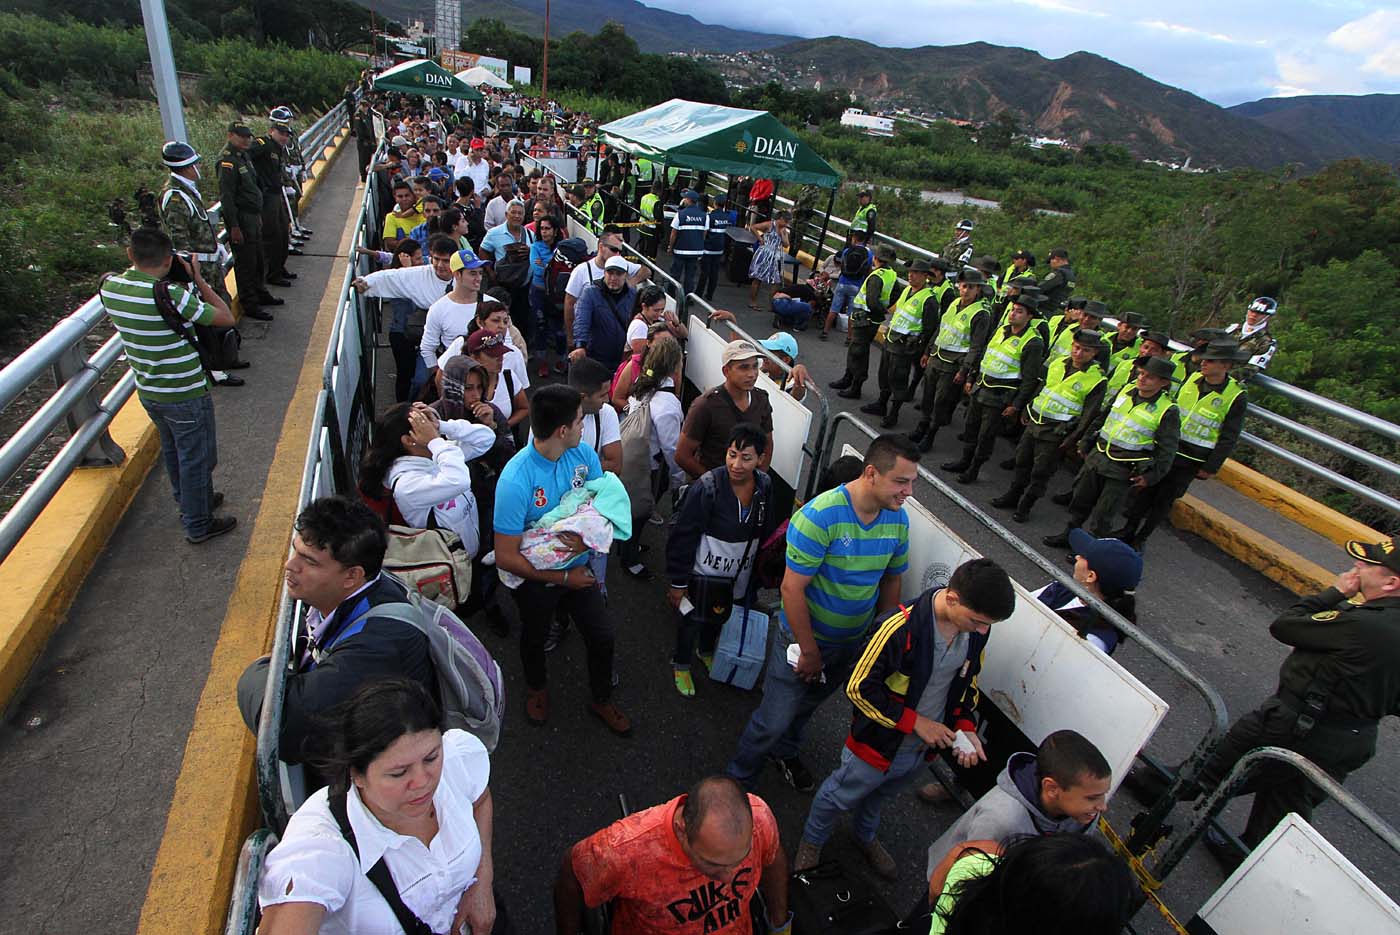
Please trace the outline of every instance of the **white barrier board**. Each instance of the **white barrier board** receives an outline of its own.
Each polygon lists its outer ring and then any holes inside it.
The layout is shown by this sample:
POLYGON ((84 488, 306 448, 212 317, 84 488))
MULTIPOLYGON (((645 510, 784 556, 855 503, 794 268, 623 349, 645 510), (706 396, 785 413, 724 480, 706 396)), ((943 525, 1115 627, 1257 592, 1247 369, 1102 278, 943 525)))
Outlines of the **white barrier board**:
POLYGON ((1225 935, 1259 935, 1263 933, 1305 932, 1309 935, 1395 935, 1400 932, 1400 908, 1301 817, 1290 813, 1228 878, 1187 926, 1189 931, 1225 935))
MULTIPOLYGON (((1074 729, 1092 741, 1111 764, 1115 789, 1168 711, 1168 705, 1121 665, 1086 642, 1054 612, 1031 597, 1031 591, 1016 582, 1017 606, 1011 617, 993 626, 978 684, 981 692, 1035 744, 1057 729, 1074 729)), ((909 569, 902 582, 902 597, 908 602, 931 587, 944 585, 957 565, 981 555, 912 497, 904 503, 910 524, 909 569)), ((845 445, 841 454, 862 456, 853 446, 845 445)))
MULTIPOLYGON (((760 372, 757 386, 767 392, 773 411, 773 453, 770 468, 796 490, 803 465, 804 453, 803 447, 808 438, 814 414, 802 404, 778 388, 777 384, 760 372)), ((689 337, 686 350, 685 377, 703 392, 723 382, 721 356, 727 341, 718 333, 708 328, 703 318, 693 314, 689 318, 689 337)))

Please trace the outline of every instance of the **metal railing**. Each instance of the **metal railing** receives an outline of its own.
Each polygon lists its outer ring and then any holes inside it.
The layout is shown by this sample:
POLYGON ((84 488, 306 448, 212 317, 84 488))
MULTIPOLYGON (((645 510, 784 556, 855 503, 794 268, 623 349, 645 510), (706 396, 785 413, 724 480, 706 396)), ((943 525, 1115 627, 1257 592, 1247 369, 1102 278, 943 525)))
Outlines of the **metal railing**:
MULTIPOLYGON (((31 345, 0 373, 0 411, 8 407, 51 374, 56 389, 0 448, 0 485, 10 482, 54 430, 65 427, 69 437, 0 522, 0 562, 7 558, 69 477, 79 467, 116 465, 125 461, 126 453, 109 435, 112 420, 135 391, 135 374, 127 370, 104 395, 99 393, 102 379, 124 356, 120 335, 113 335, 90 355, 85 349, 86 338, 105 319, 105 310, 96 294, 31 345)), ((313 164, 344 123, 345 109, 343 101, 311 125, 305 134, 304 154, 313 164)), ((217 203, 209 212, 216 226, 219 222, 220 207, 217 203)))
POLYGON ((241 849, 235 872, 231 899, 224 930, 226 935, 254 935, 257 929, 258 911, 257 889, 267 855, 278 842, 278 836, 267 829, 259 829, 246 839, 241 849))

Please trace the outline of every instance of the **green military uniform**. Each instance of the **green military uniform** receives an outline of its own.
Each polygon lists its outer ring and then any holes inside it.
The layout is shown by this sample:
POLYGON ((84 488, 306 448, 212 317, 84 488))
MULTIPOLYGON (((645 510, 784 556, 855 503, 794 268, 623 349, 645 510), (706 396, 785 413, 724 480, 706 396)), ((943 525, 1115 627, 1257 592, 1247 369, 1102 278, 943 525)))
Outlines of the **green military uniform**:
POLYGON ((992 455, 996 440, 1008 423, 1002 413, 1010 406, 1021 412, 1033 396, 1044 358, 1045 345, 1031 319, 1018 331, 1010 324, 995 329, 988 339, 977 366, 977 376, 964 424, 963 436, 966 440, 960 459, 940 465, 945 470, 959 472, 958 483, 970 483, 976 480, 981 467, 992 455))
POLYGON ((1071 266, 1067 263, 1051 270, 1041 281, 1039 287, 1045 298, 1047 310, 1060 307, 1071 295, 1075 287, 1075 274, 1071 266))
POLYGON ((223 222, 230 235, 230 245, 234 255, 235 275, 240 302, 245 312, 259 307, 261 297, 266 295, 265 279, 267 272, 262 245, 263 236, 262 223, 263 196, 256 172, 247 152, 228 144, 218 158, 218 176, 223 222), (242 243, 236 243, 231 233, 235 230, 240 231, 242 243))
POLYGON ((1239 340, 1240 351, 1244 359, 1235 369, 1238 382, 1246 382, 1255 374, 1267 368, 1277 348, 1277 342, 1266 323, 1263 327, 1248 335, 1242 335, 1239 340))
POLYGON ((371 161, 378 144, 373 118, 368 108, 364 107, 356 113, 352 126, 352 131, 356 139, 360 178, 363 179, 366 175, 371 161))
POLYGON ((888 266, 881 266, 872 270, 854 299, 849 318, 850 345, 848 349, 846 370, 843 379, 836 381, 844 398, 858 398, 861 387, 868 377, 870 347, 891 303, 898 279, 896 271, 888 266))
POLYGON ((992 329, 992 316, 985 300, 980 297, 965 305, 959 296, 943 310, 937 334, 930 343, 920 410, 922 417, 911 438, 925 452, 931 450, 934 438, 939 429, 951 423, 954 412, 963 395, 962 387, 965 381, 975 376, 976 367, 992 329))
POLYGON ((975 253, 973 239, 970 234, 955 239, 944 245, 939 255, 959 268, 969 263, 975 253))
MULTIPOLYGON (((1276 693, 1233 725, 1192 779, 1209 790, 1224 780, 1241 757, 1257 747, 1278 746, 1305 756, 1340 783, 1374 756, 1380 718, 1400 714, 1400 597, 1393 591, 1360 604, 1350 602, 1333 586, 1292 606, 1270 625, 1270 635, 1293 650, 1281 665, 1276 693)), ((1291 811, 1308 820, 1325 795, 1307 779, 1286 764, 1265 761, 1234 794, 1255 794, 1242 840, 1251 847, 1256 845, 1291 811)), ((1354 557, 1400 575, 1400 545, 1394 539, 1376 544, 1348 543, 1346 551, 1354 557)))
MULTIPOLYGON (((1047 545, 1061 545, 1071 528, 1082 527, 1100 539, 1108 535, 1112 519, 1118 514, 1132 481, 1143 476, 1148 486, 1160 481, 1171 467, 1178 449, 1180 428, 1178 411, 1165 387, 1149 400, 1141 397, 1135 385, 1123 388, 1100 409, 1088 426, 1080 445, 1085 461, 1076 477, 1069 505, 1069 522, 1063 535, 1045 540, 1047 545)), ((1164 375, 1169 364, 1147 365, 1164 375)))
POLYGON ((200 265, 201 276, 218 291, 223 292, 222 270, 219 261, 219 247, 216 231, 197 189, 182 178, 172 173, 159 197, 158 203, 162 224, 177 251, 188 252, 200 265))
MULTIPOLYGON (((878 400, 870 406, 862 407, 862 411, 883 416, 882 426, 888 428, 897 424, 899 408, 912 397, 911 379, 928 344, 929 338, 937 328, 940 308, 938 296, 932 286, 926 284, 916 292, 911 285, 904 287, 893 306, 893 312, 882 349, 878 380, 880 392, 878 400), (891 407, 886 413, 886 403, 891 407)), ((928 272, 928 263, 922 263, 923 272, 928 272)))
MULTIPOLYGON (((1059 466, 1064 453, 1075 447, 1100 408, 1106 383, 1106 374, 1097 360, 1091 360, 1082 368, 1076 368, 1068 355, 1049 363, 1022 418, 1025 429, 1016 447, 1013 479, 1009 490, 991 502, 996 507, 1015 507, 1014 521, 1025 522, 1034 503, 1043 496, 1049 481, 1059 466)), ((1076 339, 1081 343, 1096 345, 1100 343, 1091 332, 1080 332, 1076 339)))
POLYGON ((284 271, 289 246, 290 217, 283 193, 286 152, 282 145, 269 135, 256 137, 247 153, 254 168, 262 195, 262 242, 267 279, 275 279, 284 271))
POLYGON ((301 147, 298 134, 288 126, 289 141, 286 147, 287 159, 284 178, 287 187, 294 189, 294 193, 288 193, 287 200, 291 218, 294 222, 299 221, 299 204, 302 193, 302 179, 306 170, 305 155, 301 147))

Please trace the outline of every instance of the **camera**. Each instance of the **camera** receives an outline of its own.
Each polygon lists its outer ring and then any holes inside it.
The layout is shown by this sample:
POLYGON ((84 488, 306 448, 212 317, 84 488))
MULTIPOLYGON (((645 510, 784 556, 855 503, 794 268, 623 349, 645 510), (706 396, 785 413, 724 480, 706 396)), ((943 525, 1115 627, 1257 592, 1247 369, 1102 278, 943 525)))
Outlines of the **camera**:
POLYGON ((183 260, 191 265, 196 262, 188 252, 172 250, 172 261, 169 271, 164 278, 168 281, 184 285, 189 285, 193 283, 193 278, 180 261, 183 260))

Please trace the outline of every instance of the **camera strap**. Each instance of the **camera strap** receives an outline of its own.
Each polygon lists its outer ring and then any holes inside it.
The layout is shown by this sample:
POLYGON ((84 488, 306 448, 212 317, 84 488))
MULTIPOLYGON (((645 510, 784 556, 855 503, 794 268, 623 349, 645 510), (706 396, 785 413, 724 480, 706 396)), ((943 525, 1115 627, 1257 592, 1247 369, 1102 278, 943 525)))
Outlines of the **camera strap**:
POLYGON ((195 353, 206 373, 211 371, 205 360, 205 355, 192 325, 186 328, 187 323, 178 312, 170 295, 169 287, 170 283, 162 278, 153 284, 153 296, 156 309, 167 326, 178 336, 185 340, 195 353))

